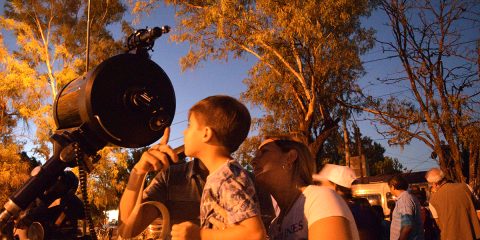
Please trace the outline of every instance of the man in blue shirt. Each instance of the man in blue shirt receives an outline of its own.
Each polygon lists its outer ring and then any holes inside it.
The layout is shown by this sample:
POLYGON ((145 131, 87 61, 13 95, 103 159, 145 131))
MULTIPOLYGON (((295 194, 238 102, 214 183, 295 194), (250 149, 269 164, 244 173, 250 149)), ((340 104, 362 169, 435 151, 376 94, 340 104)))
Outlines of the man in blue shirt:
POLYGON ((414 196, 407 191, 408 187, 408 182, 404 178, 399 175, 396 175, 389 180, 388 184, 390 188, 390 192, 397 197, 396 205, 392 214, 392 220, 390 232, 390 239, 395 240, 399 239, 420 240, 424 240, 423 225, 421 215, 420 203, 414 196))

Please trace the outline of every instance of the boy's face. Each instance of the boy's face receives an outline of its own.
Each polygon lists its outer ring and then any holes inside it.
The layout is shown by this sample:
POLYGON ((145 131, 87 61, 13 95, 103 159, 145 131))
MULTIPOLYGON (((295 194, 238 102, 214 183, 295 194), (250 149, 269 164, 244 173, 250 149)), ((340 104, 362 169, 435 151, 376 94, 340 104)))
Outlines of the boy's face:
POLYGON ((202 138, 204 133, 203 128, 203 123, 199 122, 197 117, 195 113, 193 112, 192 112, 189 117, 187 128, 184 131, 184 147, 185 155, 191 157, 199 157, 198 153, 201 147, 200 146, 202 142, 202 138))

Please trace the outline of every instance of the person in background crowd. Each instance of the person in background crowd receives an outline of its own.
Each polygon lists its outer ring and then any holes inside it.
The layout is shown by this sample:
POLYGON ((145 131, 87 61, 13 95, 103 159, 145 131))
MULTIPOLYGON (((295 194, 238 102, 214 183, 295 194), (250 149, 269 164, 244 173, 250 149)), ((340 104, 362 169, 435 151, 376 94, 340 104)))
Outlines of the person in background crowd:
POLYGON ((312 175, 315 171, 315 162, 307 146, 286 136, 269 137, 260 145, 252 162, 256 183, 271 194, 276 201, 280 209, 279 215, 273 220, 268 231, 270 239, 282 240, 299 239, 322 239, 353 240, 359 239, 358 233, 353 216, 344 200, 332 190, 325 187, 312 185, 312 175))
POLYGON ((411 194, 407 191, 408 187, 408 182, 404 178, 399 175, 395 175, 388 181, 388 185, 392 194, 397 197, 396 204, 392 214, 392 219, 390 231, 390 239, 395 240, 399 239, 420 240, 424 240, 423 225, 421 218, 420 202, 411 194))
POLYGON ((417 187, 419 186, 414 186, 416 187, 411 187, 411 194, 412 194, 419 200, 421 208, 421 218, 423 223, 424 229, 424 234, 425 240, 435 240, 439 239, 439 230, 437 225, 433 218, 431 212, 428 207, 428 203, 426 201, 426 193, 422 188, 422 190, 417 187))
POLYGON ((319 173, 313 175, 313 179, 320 182, 321 186, 324 186, 336 191, 339 195, 343 197, 350 209, 354 217, 359 234, 360 240, 376 240, 381 238, 382 231, 381 224, 381 220, 377 218, 368 200, 364 198, 354 198, 352 195, 351 186, 356 177, 354 171, 348 167, 331 164, 326 164, 319 173))
POLYGON ((380 219, 382 230, 381 239, 384 240, 388 240, 390 235, 390 221, 386 220, 382 206, 378 205, 373 205, 372 207, 378 219, 380 219))
POLYGON ((431 186, 430 207, 433 216, 437 222, 440 229, 440 235, 442 240, 464 239, 480 239, 480 225, 472 199, 473 197, 471 192, 465 183, 452 183, 447 181, 443 172, 443 171, 437 168, 432 168, 427 172, 425 177, 427 181, 431 186))
POLYGON ((390 222, 392 222, 393 212, 395 207, 396 201, 392 199, 391 199, 387 201, 387 206, 390 211, 389 214, 389 218, 390 222))

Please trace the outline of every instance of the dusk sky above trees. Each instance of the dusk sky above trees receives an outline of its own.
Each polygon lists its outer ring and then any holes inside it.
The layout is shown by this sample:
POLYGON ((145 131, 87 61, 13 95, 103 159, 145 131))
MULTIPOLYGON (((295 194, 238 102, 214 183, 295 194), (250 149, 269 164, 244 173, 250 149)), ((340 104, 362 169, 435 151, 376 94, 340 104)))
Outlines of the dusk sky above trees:
MULTIPOLYGON (((182 72, 179 62, 180 58, 188 52, 189 46, 185 43, 175 43, 169 40, 171 32, 158 39, 151 54, 153 60, 163 68, 170 78, 174 86, 177 100, 177 109, 173 123, 170 145, 174 147, 181 145, 183 138, 183 130, 186 126, 188 108, 200 99, 215 94, 227 94, 238 98, 242 92, 246 90, 246 86, 242 82, 248 75, 248 71, 255 63, 257 59, 252 56, 247 56, 242 60, 229 59, 229 62, 215 61, 202 62, 195 69, 182 72)), ((431 150, 415 140, 410 144, 405 146, 403 150, 396 146, 389 147, 386 139, 376 132, 367 114, 363 113, 355 118, 361 130, 362 135, 369 137, 386 148, 386 156, 399 159, 402 164, 410 170, 416 171, 425 170, 437 164, 430 158, 431 150)), ((376 78, 384 78, 395 72, 401 71, 400 63, 395 58, 388 58, 389 54, 382 51, 382 46, 377 45, 361 57, 364 64, 366 75, 360 78, 359 83, 363 90, 374 96, 379 96, 392 94, 399 95, 403 90, 397 87, 385 86, 379 86, 376 82, 376 78)), ((133 27, 137 29, 141 28, 168 25, 172 27, 172 32, 175 32, 175 20, 173 7, 163 6, 153 10, 150 15, 142 15, 133 27)), ((376 37, 384 40, 391 38, 391 34, 385 25, 387 18, 381 11, 375 10, 370 18, 362 18, 362 23, 377 30, 376 37)), ((122 38, 119 25, 110 28, 115 38, 122 38)), ((5 37, 5 43, 9 49, 15 48, 15 41, 8 38, 8 33, 5 37)), ((263 113, 256 108, 248 106, 255 117, 263 113)), ((124 19, 132 21, 132 17, 128 15, 124 19)), ((3 11, 4 0, 0 2, 3 11)))
MULTIPOLYGON (((170 77, 175 87, 177 99, 177 110, 173 124, 170 145, 175 146, 182 144, 183 137, 182 132, 186 125, 186 121, 188 108, 198 100, 213 94, 226 94, 238 97, 247 88, 242 82, 248 75, 248 71, 257 60, 252 56, 248 56, 243 60, 230 59, 227 63, 219 61, 202 62, 198 68, 181 72, 178 59, 187 53, 189 46, 184 43, 173 43, 168 40, 169 35, 167 34, 156 41, 152 58, 156 62, 163 68, 170 77)), ((410 170, 417 171, 426 170, 437 165, 434 160, 430 158, 431 151, 421 143, 413 140, 411 144, 405 146, 403 150, 397 146, 389 146, 387 140, 376 132, 372 122, 368 119, 372 117, 364 113, 355 118, 360 127, 363 136, 368 136, 386 148, 385 156, 389 156, 393 158, 398 158, 401 163, 410 170)), ((392 54, 382 52, 382 47, 377 45, 362 57, 366 75, 360 78, 359 83, 365 91, 374 96, 383 96, 404 94, 406 90, 393 86, 376 86, 377 78, 384 78, 393 73, 401 71, 401 66, 397 59, 390 58, 384 59, 392 54)), ((175 21, 173 8, 163 6, 152 11, 150 15, 141 17, 139 23, 134 27, 139 28, 147 26, 170 25, 175 32, 175 21)), ((373 12, 372 17, 362 20, 366 25, 374 28, 378 31, 376 36, 384 40, 392 38, 389 29, 384 25, 387 21, 386 16, 378 10, 373 12)), ((252 106, 248 106, 254 115, 261 116, 262 112, 252 106)))
MULTIPOLYGON (((170 36, 176 31, 175 25, 174 8, 162 6, 153 10, 149 16, 142 15, 133 28, 140 28, 167 25, 172 26, 172 33, 163 36, 157 40, 152 54, 152 59, 163 68, 172 81, 176 92, 177 102, 177 109, 173 123, 170 144, 174 147, 181 145, 183 137, 182 132, 186 125, 188 108, 200 99, 215 94, 226 94, 237 97, 246 90, 246 86, 241 82, 248 77, 248 71, 257 61, 253 56, 246 56, 244 60, 229 59, 227 63, 220 61, 209 61, 201 62, 197 68, 182 72, 179 61, 188 51, 190 47, 187 43, 176 43, 169 40, 170 36)), ((361 77, 358 83, 365 93, 376 97, 393 95, 411 98, 405 88, 394 85, 379 84, 377 80, 392 77, 403 70, 399 60, 390 56, 394 55, 385 51, 384 47, 377 43, 374 47, 361 57, 366 75, 361 77)), ((363 136, 367 136, 386 147, 386 156, 397 158, 407 169, 415 171, 425 170, 436 165, 435 160, 430 158, 431 150, 422 143, 416 140, 407 145, 403 149, 397 146, 389 146, 386 139, 375 131, 374 124, 369 119, 373 117, 365 113, 348 120, 351 122, 354 118, 359 126, 363 136)), ((369 18, 362 18, 362 24, 373 28, 377 31, 376 38, 383 41, 388 41, 392 39, 391 30, 385 25, 389 18, 380 10, 375 10, 369 18)), ((122 37, 120 33, 120 26, 116 25, 110 28, 116 40, 122 37)), ((15 42, 8 38, 8 33, 5 37, 5 44, 10 48, 15 48, 15 42)), ((256 108, 249 106, 254 116, 259 116, 263 113, 256 108)), ((467 33, 473 39, 478 36, 478 29, 467 33)), ((128 15, 124 19, 131 21, 132 17, 128 15)), ((3 10, 4 1, 0 1, 3 10)))

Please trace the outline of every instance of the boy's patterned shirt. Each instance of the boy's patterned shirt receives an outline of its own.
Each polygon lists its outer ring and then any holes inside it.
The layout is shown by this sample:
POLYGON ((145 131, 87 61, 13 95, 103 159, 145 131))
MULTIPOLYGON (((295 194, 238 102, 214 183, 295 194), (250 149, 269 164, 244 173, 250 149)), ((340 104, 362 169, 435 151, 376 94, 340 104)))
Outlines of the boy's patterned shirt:
POLYGON ((214 172, 208 176, 202 195, 200 206, 200 213, 201 227, 206 228, 214 228, 208 220, 212 217, 228 225, 235 224, 254 216, 260 216, 259 204, 255 192, 254 184, 247 173, 236 160, 230 160, 214 172), (214 202, 226 211, 226 219, 214 209, 214 202))

